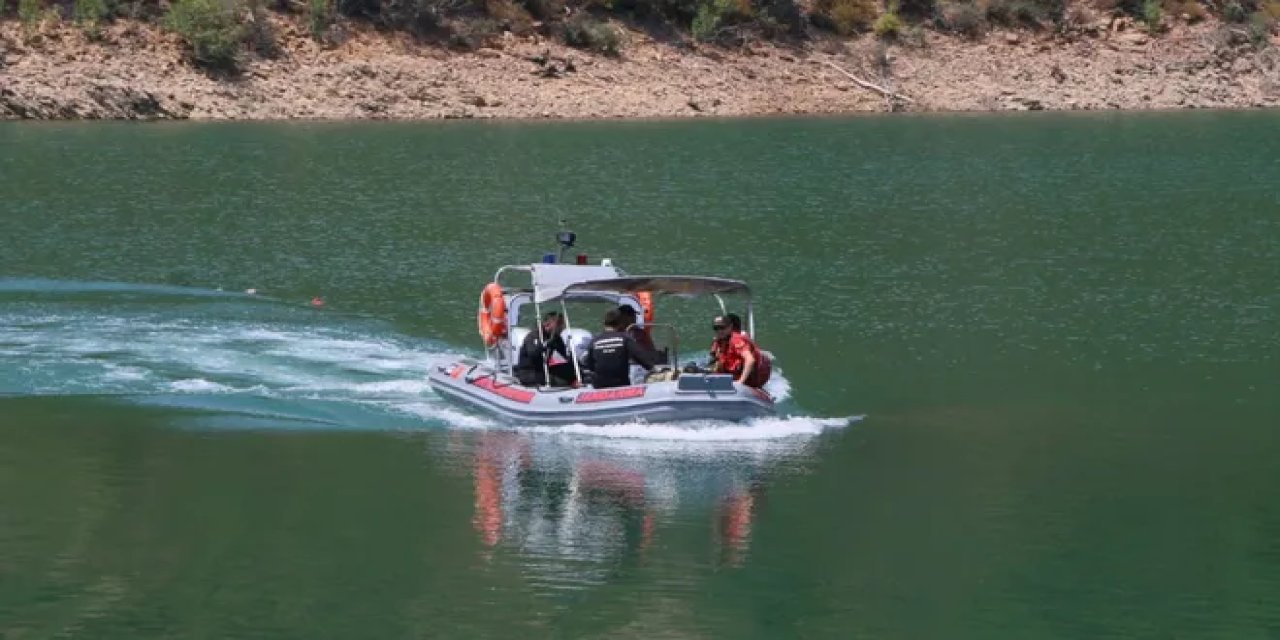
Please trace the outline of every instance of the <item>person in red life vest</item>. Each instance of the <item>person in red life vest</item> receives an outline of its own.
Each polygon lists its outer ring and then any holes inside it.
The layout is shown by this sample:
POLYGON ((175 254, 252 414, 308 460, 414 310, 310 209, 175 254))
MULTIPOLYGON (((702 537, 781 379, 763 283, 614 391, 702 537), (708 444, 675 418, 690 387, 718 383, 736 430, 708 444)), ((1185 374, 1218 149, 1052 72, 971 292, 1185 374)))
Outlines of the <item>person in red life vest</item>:
POLYGON ((771 367, 768 357, 763 355, 750 337, 741 331, 741 319, 735 314, 730 313, 723 316, 717 316, 713 321, 715 336, 710 349, 711 367, 712 372, 729 373, 733 375, 735 381, 756 388, 763 387, 770 377, 771 367))

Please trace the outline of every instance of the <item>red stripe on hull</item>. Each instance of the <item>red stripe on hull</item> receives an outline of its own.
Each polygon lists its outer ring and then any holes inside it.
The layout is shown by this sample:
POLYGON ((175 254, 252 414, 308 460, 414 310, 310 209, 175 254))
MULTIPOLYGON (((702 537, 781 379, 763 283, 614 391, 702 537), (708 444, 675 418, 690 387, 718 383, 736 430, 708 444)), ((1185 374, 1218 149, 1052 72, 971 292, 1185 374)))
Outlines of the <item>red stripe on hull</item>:
POLYGON ((647 388, 643 386, 631 386, 612 389, 607 389, 580 393, 574 402, 581 404, 588 403, 611 401, 636 398, 644 396, 647 388))
POLYGON ((470 383, 475 386, 510 400, 526 404, 530 403, 535 396, 535 393, 505 385, 499 385, 495 384, 492 378, 486 377, 476 379, 470 383))

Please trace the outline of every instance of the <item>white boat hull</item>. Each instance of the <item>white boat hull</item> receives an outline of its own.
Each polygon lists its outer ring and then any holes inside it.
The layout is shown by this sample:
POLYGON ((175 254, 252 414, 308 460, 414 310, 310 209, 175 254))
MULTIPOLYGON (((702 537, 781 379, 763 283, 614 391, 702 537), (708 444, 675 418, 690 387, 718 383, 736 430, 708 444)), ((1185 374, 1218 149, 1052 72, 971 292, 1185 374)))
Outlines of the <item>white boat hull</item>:
POLYGON ((462 361, 452 365, 439 367, 429 373, 429 381, 433 389, 442 396, 516 423, 547 425, 564 424, 605 424, 627 422, 659 423, 692 420, 715 420, 736 421, 775 414, 774 400, 765 391, 735 383, 730 376, 721 374, 682 374, 675 380, 606 389, 580 388, 541 389, 524 386, 510 376, 496 372, 484 363, 462 361))

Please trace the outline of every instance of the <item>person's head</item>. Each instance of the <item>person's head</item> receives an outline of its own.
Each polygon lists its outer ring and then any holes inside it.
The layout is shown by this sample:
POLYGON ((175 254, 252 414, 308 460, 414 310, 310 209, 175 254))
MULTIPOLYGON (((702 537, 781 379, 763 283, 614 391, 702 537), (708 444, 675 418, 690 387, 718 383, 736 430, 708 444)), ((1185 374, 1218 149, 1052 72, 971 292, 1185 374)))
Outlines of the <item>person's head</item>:
POLYGON ((733 332, 741 330, 741 319, 735 314, 730 313, 717 316, 713 319, 712 325, 717 337, 726 336, 733 332))
POLYGON ((605 314, 603 323, 605 327, 616 330, 624 330, 629 325, 625 321, 622 314, 618 309, 614 308, 615 309, 609 309, 605 314))
POLYGON ((545 314, 542 325, 544 333, 556 334, 562 332, 565 325, 563 316, 558 312, 552 312, 545 314))
POLYGON ((635 308, 630 305, 625 304, 618 306, 617 310, 625 326, 637 324, 638 314, 635 308))

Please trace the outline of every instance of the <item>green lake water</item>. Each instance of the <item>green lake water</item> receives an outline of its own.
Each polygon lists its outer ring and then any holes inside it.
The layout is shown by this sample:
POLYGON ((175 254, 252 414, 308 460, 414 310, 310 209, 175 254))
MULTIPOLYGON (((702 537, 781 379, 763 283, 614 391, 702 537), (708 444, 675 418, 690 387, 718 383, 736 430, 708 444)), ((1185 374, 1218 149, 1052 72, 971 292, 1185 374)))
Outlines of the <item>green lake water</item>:
MULTIPOLYGON (((1280 113, 1252 112, 1109 115, 952 116, 674 122, 315 124, 0 124, 0 638, 1104 638, 1278 638, 1280 627, 1280 113), (564 217, 593 261, 608 257, 628 271, 740 276, 754 286, 761 344, 776 355, 783 416, 748 423, 542 428, 505 426, 436 397, 424 380, 430 367, 480 351, 473 317, 479 290, 500 264, 537 261, 564 217)), ((695 349, 708 342, 711 307, 683 300, 658 307, 695 349)))

